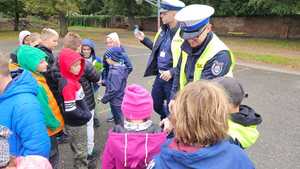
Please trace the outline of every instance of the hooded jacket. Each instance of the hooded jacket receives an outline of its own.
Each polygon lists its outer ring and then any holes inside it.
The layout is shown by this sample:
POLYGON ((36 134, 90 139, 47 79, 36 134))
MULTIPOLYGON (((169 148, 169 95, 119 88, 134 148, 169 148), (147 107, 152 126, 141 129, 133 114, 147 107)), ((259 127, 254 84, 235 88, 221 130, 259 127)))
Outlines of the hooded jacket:
POLYGON ((88 39, 84 39, 82 42, 82 45, 89 46, 91 49, 91 58, 89 59, 85 59, 85 64, 84 73, 80 80, 80 82, 83 88, 85 95, 85 100, 87 104, 90 111, 94 109, 96 105, 94 95, 94 89, 95 83, 97 83, 100 79, 101 75, 92 64, 94 62, 92 61, 96 59, 95 50, 94 52, 95 45, 92 41, 88 39))
POLYGON ((71 126, 81 126, 85 124, 89 121, 92 116, 90 112, 84 99, 84 92, 81 85, 79 81, 84 72, 85 63, 84 59, 80 55, 80 54, 68 48, 63 48, 59 55, 59 66, 61 74, 63 78, 59 80, 59 88, 63 97, 64 101, 64 110, 63 114, 65 121, 65 123, 71 126), (81 69, 78 75, 76 75, 70 72, 71 66, 77 61, 81 61, 81 69))
POLYGON ((90 61, 97 71, 102 72, 103 70, 103 62, 101 58, 102 57, 98 57, 95 52, 95 44, 92 40, 88 39, 84 39, 83 41, 82 39, 81 45, 83 46, 87 46, 91 48, 91 53, 90 58, 86 59, 89 61, 90 61))
POLYGON ((166 139, 166 134, 162 132, 156 133, 140 133, 142 132, 120 133, 110 131, 108 137, 103 154, 102 159, 102 169, 145 169, 152 157, 160 152, 160 148, 163 143, 166 139))
POLYGON ((18 56, 19 64, 21 67, 27 70, 32 72, 33 77, 37 80, 39 88, 38 89, 38 93, 37 97, 42 107, 44 114, 45 122, 48 129, 48 133, 50 137, 56 134, 62 130, 64 126, 64 123, 63 118, 57 103, 52 93, 47 84, 46 80, 43 75, 38 72, 37 69, 38 65, 40 64, 42 60, 45 60, 46 54, 42 51, 40 49, 25 45, 22 45, 19 50, 18 56))
POLYGON ((50 146, 50 140, 47 134, 46 126, 45 126, 43 117, 43 113, 41 109, 39 101, 37 99, 37 90, 38 86, 36 81, 28 71, 24 70, 25 71, 20 71, 20 75, 15 77, 8 85, 3 93, 0 94, 0 124, 5 126, 9 128, 12 132, 12 134, 9 138, 10 150, 11 155, 16 156, 39 155, 49 158, 50 146))
POLYGON ((160 154, 155 157, 153 161, 149 165, 148 169, 255 169, 253 164, 242 149, 235 145, 231 144, 227 141, 222 141, 214 145, 202 148, 194 152, 185 152, 176 150, 169 147, 173 140, 172 138, 166 142, 162 147, 160 154))
POLYGON ((110 102, 110 104, 118 106, 121 106, 122 100, 123 100, 124 92, 127 82, 128 74, 126 66, 123 64, 117 64, 115 65, 110 65, 108 75, 106 82, 106 87, 104 95, 101 100, 101 102, 105 104, 109 102, 110 102))
POLYGON ((91 55, 90 56, 92 60, 91 61, 91 62, 95 60, 97 56, 96 57, 95 50, 95 44, 92 40, 88 39, 84 39, 83 41, 82 39, 81 45, 83 46, 87 46, 91 48, 91 55))
POLYGON ((245 105, 241 105, 240 107, 240 111, 236 113, 233 113, 229 116, 231 117, 229 121, 229 129, 228 133, 229 135, 232 139, 233 143, 237 144, 238 145, 242 147, 240 148, 248 148, 255 143, 259 136, 259 133, 257 129, 257 125, 261 124, 262 120, 262 117, 258 114, 250 107, 245 105))

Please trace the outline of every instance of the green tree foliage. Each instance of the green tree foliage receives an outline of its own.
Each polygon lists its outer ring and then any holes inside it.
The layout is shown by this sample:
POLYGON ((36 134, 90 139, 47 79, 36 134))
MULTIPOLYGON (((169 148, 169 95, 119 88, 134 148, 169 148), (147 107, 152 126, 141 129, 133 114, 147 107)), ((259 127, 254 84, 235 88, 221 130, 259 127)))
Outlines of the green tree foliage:
POLYGON ((298 0, 182 0, 187 4, 205 4, 213 6, 215 8, 217 17, 218 16, 249 16, 264 15, 262 16, 271 15, 277 15, 281 16, 286 15, 295 15, 299 14, 300 10, 300 1, 298 0))
POLYGON ((86 0, 26 0, 25 3, 25 10, 30 13, 33 14, 52 16, 54 15, 58 17, 59 21, 60 29, 60 35, 64 36, 68 31, 67 20, 67 15, 71 15, 74 13, 79 12, 79 6, 86 0))
POLYGON ((0 11, 7 16, 14 18, 14 30, 17 31, 19 30, 19 18, 22 16, 26 15, 25 11, 23 10, 24 6, 24 4, 22 0, 0 0, 0 11))
POLYGON ((97 13, 101 11, 104 5, 103 2, 103 0, 85 0, 87 1, 82 1, 79 8, 80 9, 80 13, 84 15, 96 14, 97 13))
POLYGON ((135 23, 135 16, 150 16, 154 14, 155 16, 155 8, 154 8, 149 4, 145 2, 141 3, 143 4, 138 5, 135 0, 103 0, 104 4, 104 6, 101 13, 103 14, 116 15, 123 15, 128 17, 129 24, 130 28, 131 29, 135 23))

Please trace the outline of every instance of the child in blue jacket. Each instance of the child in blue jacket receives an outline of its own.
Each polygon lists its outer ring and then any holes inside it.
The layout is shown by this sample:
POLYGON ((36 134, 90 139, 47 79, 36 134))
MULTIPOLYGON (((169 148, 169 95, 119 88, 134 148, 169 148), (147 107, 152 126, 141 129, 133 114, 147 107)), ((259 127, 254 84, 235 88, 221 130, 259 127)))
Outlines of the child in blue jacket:
POLYGON ((14 72, 9 72, 8 63, 9 58, 0 54, 0 114, 0 124, 10 129, 13 134, 9 137, 10 153, 11 155, 16 156, 39 155, 48 158, 50 153, 50 140, 44 122, 43 113, 41 109, 40 104, 36 97, 38 89, 38 85, 36 81, 33 77, 29 71, 19 69, 14 72))
POLYGON ((122 53, 122 49, 119 47, 108 48, 105 54, 106 60, 109 65, 109 69, 107 77, 105 84, 106 88, 105 93, 101 100, 101 102, 105 104, 109 102, 110 103, 110 107, 113 115, 115 124, 123 124, 123 121, 121 109, 121 104, 123 99, 125 87, 126 87, 128 75, 128 70, 124 63, 124 57, 122 53))

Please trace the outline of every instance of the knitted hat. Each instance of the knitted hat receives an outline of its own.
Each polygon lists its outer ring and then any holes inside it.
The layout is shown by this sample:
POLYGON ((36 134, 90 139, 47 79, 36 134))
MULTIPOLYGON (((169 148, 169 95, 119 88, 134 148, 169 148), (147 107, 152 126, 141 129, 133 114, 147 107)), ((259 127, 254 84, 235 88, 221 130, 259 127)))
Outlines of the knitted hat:
POLYGON ((22 31, 19 33, 19 45, 23 45, 24 41, 24 40, 27 36, 31 35, 31 32, 30 32, 26 30, 22 31))
POLYGON ((31 46, 25 45, 21 45, 19 48, 17 55, 18 62, 21 67, 30 71, 35 72, 37 71, 37 68, 39 64, 40 64, 42 60, 46 60, 46 58, 47 54, 43 51, 42 50, 31 46))
POLYGON ((148 119, 150 118, 153 111, 153 100, 149 92, 141 86, 136 84, 132 84, 132 85, 127 86, 125 90, 125 94, 123 100, 121 108, 125 119, 132 120, 141 120, 148 119))
POLYGON ((123 52, 122 48, 118 47, 111 47, 113 48, 108 48, 105 53, 104 56, 117 62, 122 62, 123 64, 124 60, 124 57, 122 52, 123 52))
POLYGON ((8 138, 11 132, 10 131, 8 128, 0 125, 0 168, 6 166, 8 163, 10 159, 10 154, 9 147, 8 138))

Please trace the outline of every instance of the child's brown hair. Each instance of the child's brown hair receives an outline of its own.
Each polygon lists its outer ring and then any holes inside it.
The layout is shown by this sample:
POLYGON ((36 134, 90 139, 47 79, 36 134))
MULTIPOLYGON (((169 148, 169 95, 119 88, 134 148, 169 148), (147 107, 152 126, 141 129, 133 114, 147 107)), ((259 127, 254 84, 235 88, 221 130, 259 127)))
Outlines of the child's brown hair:
POLYGON ((189 84, 182 90, 176 98, 174 104, 171 108, 171 120, 174 127, 175 135, 175 139, 181 143, 189 145, 197 145, 204 146, 214 144, 223 139, 227 136, 228 125, 227 121, 228 107, 228 100, 227 96, 222 88, 215 83, 207 81, 198 81, 189 84))
POLYGON ((54 36, 60 37, 59 36, 59 35, 54 29, 48 28, 43 28, 41 32, 40 38, 42 39, 40 40, 46 40, 54 36))
POLYGON ((64 48, 69 48, 74 50, 77 51, 81 45, 81 39, 80 35, 74 32, 68 32, 66 36, 65 36, 63 40, 63 44, 64 48))
POLYGON ((9 66, 9 58, 7 54, 0 53, 0 75, 3 76, 8 76, 10 75, 9 66))

